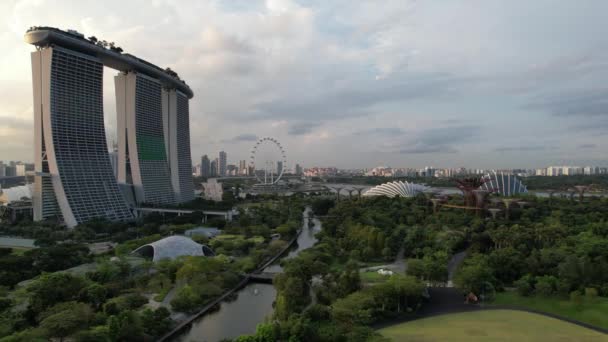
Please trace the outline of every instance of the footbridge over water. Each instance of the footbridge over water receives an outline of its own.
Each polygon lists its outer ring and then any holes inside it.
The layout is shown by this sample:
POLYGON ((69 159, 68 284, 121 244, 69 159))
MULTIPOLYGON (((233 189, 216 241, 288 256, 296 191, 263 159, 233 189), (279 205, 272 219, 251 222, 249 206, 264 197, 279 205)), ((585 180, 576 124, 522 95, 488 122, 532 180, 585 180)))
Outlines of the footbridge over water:
POLYGON ((221 217, 228 221, 232 221, 234 217, 238 215, 238 211, 236 209, 226 210, 198 210, 184 209, 162 208, 138 207, 133 209, 137 216, 147 213, 158 213, 165 214, 163 213, 176 214, 179 216, 191 214, 197 212, 201 212, 203 215, 203 223, 207 221, 209 216, 221 217))
POLYGON ((258 273, 253 273, 249 275, 249 278, 251 282, 272 284, 275 277, 275 276, 280 273, 265 272, 262 272, 258 273))

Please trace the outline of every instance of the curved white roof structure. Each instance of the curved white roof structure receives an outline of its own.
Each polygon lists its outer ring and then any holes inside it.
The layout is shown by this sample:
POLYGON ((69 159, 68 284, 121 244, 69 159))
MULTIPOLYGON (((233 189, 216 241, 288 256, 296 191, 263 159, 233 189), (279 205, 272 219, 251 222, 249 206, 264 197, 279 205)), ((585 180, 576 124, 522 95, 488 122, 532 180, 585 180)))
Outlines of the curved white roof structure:
POLYGON ((399 181, 390 182, 379 185, 370 189, 363 194, 363 196, 378 196, 397 197, 395 196, 404 197, 412 197, 422 192, 429 191, 431 188, 427 186, 419 184, 407 182, 399 181))
POLYGON ((492 171, 484 176, 483 178, 486 182, 478 189, 493 191, 501 195, 506 196, 512 196, 521 193, 526 193, 528 192, 527 188, 521 181, 518 177, 512 174, 507 174, 500 172, 492 171))
POLYGON ((8 203, 16 201, 20 201, 24 197, 31 199, 33 187, 32 183, 27 185, 23 185, 5 189, 0 189, 0 203, 8 203))
POLYGON ((145 257, 152 257, 152 261, 156 262, 163 259, 174 259, 183 256, 214 256, 213 251, 208 246, 199 244, 187 237, 181 236, 171 236, 149 244, 144 245, 134 250, 131 254, 139 254, 145 257))

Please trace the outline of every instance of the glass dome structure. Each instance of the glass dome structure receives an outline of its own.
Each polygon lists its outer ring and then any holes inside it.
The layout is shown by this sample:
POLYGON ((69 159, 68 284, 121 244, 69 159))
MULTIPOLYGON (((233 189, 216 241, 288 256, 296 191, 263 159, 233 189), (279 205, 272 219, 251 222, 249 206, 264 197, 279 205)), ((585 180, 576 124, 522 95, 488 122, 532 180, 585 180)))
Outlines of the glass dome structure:
POLYGON ((481 190, 486 190, 497 193, 503 196, 513 196, 522 193, 526 193, 528 192, 527 188, 521 181, 518 177, 512 174, 508 174, 503 172, 492 171, 484 176, 482 179, 486 182, 478 188, 481 190))
POLYGON ((425 185, 418 184, 405 181, 395 181, 382 184, 374 187, 365 192, 363 196, 369 197, 374 196, 400 197, 412 197, 422 192, 426 192, 432 189, 425 185))
POLYGON ((175 259, 181 256, 215 256, 214 252, 208 246, 199 244, 187 237, 183 236, 170 236, 163 239, 142 246, 134 250, 131 254, 137 254, 143 257, 151 258, 153 262, 156 262, 163 259, 175 259))

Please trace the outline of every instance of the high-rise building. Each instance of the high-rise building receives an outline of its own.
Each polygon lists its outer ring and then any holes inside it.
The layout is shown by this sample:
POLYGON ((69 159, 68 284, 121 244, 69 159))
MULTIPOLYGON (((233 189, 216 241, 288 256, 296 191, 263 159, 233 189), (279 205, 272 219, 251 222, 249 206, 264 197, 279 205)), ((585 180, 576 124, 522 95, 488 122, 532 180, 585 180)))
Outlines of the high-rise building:
POLYGON ((94 40, 89 40, 76 31, 65 31, 44 27, 32 27, 26 34, 25 41, 38 47, 38 51, 32 53, 34 108, 35 160, 34 219, 39 220, 51 217, 61 217, 69 227, 100 217, 115 221, 133 219, 127 200, 132 204, 148 203, 161 204, 173 204, 193 197, 193 189, 189 146, 188 101, 193 95, 189 87, 172 70, 165 70, 112 46, 108 48, 94 40), (104 66, 119 70, 120 74, 115 78, 118 121, 118 177, 114 177, 107 148, 103 112, 103 74, 104 66))
POLYGON ((219 168, 219 162, 218 158, 217 158, 210 162, 210 168, 209 177, 214 177, 218 176, 219 168))
POLYGON ((226 175, 227 165, 227 153, 223 151, 220 151, 219 154, 219 161, 218 168, 219 166, 218 175, 220 176, 224 176, 226 175))
POLYGON ((20 163, 15 165, 16 175, 17 176, 25 176, 26 174, 26 165, 22 163, 20 163))
POLYGON ((5 169, 5 176, 8 177, 13 177, 17 175, 16 169, 16 165, 6 165, 4 169, 5 169))
POLYGON ((232 164, 228 164, 227 167, 226 171, 226 175, 232 176, 236 176, 238 173, 238 168, 237 166, 232 164))
POLYGON ((296 164, 295 166, 295 170, 294 170, 296 175, 302 175, 303 171, 303 169, 301 165, 300 164, 296 164))
POLYGON ((281 161, 277 161, 277 165, 276 174, 279 175, 280 175, 282 171, 283 173, 283 162, 281 161))
POLYGON ((103 112, 103 64, 97 57, 53 45, 49 45, 32 53, 34 109, 35 159, 36 174, 33 200, 35 221, 53 217, 62 217, 65 223, 71 227, 95 218, 104 217, 110 220, 124 220, 134 218, 120 191, 112 170, 108 155, 103 112))
POLYGON ((0 177, 4 177, 6 175, 5 171, 5 167, 6 167, 4 163, 2 162, 4 161, 0 161, 0 177))
POLYGON ((240 160, 239 163, 239 171, 238 171, 240 175, 247 175, 248 173, 246 160, 240 160))
POLYGON ((132 185, 133 192, 136 203, 148 203, 158 205, 171 205, 176 203, 169 166, 163 123, 162 95, 163 91, 162 84, 157 80, 145 75, 132 72, 115 75, 115 83, 116 95, 119 156, 118 183, 132 185))
POLYGON ((207 155, 203 155, 201 159, 201 166, 200 164, 201 170, 200 175, 203 177, 209 177, 211 172, 211 164, 209 159, 207 155))
POLYGON ((194 186, 191 168, 192 164, 190 146, 189 105, 189 100, 188 96, 179 90, 173 89, 163 88, 162 95, 163 117, 163 123, 166 149, 171 177, 171 182, 176 200, 179 204, 194 200, 194 186))

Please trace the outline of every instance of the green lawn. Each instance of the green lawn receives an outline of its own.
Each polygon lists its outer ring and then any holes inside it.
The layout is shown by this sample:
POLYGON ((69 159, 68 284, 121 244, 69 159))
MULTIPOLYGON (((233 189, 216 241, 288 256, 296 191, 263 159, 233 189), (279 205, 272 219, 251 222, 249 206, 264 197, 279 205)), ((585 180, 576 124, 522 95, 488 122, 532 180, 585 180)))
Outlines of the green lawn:
POLYGON ((583 298, 582 302, 578 304, 570 300, 552 297, 542 297, 538 296, 526 297, 521 296, 514 292, 498 293, 493 304, 506 305, 516 305, 540 311, 556 314, 568 318, 573 319, 600 327, 608 329, 608 298, 598 297, 591 299, 583 298))
POLYGON ((378 271, 370 271, 368 272, 361 272, 360 275, 361 281, 365 283, 374 283, 383 282, 389 279, 391 277, 387 275, 382 275, 378 273, 376 272, 378 271))
POLYGON ((422 342, 439 341, 550 341, 608 341, 608 336, 598 332, 555 319, 531 313, 508 310, 486 310, 480 311, 444 315, 403 323, 379 330, 381 335, 393 341, 418 341, 422 342))
POLYGON ((11 254, 14 255, 18 256, 22 255, 26 252, 32 249, 33 248, 19 247, 12 247, 11 246, 12 250, 11 254))

